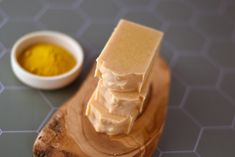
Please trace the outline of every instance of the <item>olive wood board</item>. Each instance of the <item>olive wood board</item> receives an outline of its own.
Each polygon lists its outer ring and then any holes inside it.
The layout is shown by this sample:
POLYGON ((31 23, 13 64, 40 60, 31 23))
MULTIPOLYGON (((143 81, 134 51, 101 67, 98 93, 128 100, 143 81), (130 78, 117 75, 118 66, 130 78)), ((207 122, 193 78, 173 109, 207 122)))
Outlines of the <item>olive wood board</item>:
POLYGON ((83 84, 74 96, 66 102, 53 114, 51 118, 40 132, 34 143, 33 150, 33 156, 36 157, 109 157, 113 156, 126 157, 138 157, 142 156, 147 157, 151 157, 155 150, 161 136, 165 123, 170 83, 170 70, 168 66, 162 58, 157 57, 153 66, 152 73, 151 92, 144 111, 136 120, 130 134, 126 135, 121 135, 109 136, 103 133, 97 133, 85 115, 85 111, 87 103, 92 93, 97 85, 97 78, 94 78, 95 65, 91 70, 83 84))

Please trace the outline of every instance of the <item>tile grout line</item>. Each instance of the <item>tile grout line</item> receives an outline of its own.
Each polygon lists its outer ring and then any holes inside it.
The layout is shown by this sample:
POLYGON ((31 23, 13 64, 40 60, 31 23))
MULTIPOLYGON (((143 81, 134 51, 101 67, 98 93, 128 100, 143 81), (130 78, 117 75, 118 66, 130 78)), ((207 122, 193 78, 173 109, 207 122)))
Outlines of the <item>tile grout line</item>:
POLYGON ((40 18, 49 10, 49 6, 45 5, 46 6, 42 6, 44 7, 32 18, 36 21, 40 21, 40 18))
POLYGON ((190 150, 176 150, 174 151, 162 151, 163 156, 165 154, 181 153, 192 153, 194 151, 190 150))
POLYGON ((232 97, 231 97, 224 92, 223 89, 219 88, 218 92, 227 100, 235 107, 235 102, 232 97))
POLYGON ((86 18, 85 22, 83 24, 77 32, 75 33, 77 37, 78 35, 78 37, 83 35, 81 34, 85 34, 84 33, 91 24, 91 20, 88 18, 86 18))
MULTIPOLYGON (((217 68, 215 69, 222 70, 221 66, 220 66, 216 63, 215 62, 209 55, 207 52, 206 54, 205 52, 204 56, 208 61, 208 62, 214 66, 215 67, 217 68)), ((206 51, 208 52, 208 50, 206 51)))
POLYGON ((162 152, 159 147, 159 143, 155 151, 155 152, 158 151, 159 153, 159 157, 161 156, 162 152))
POLYGON ((204 131, 204 129, 202 128, 200 128, 200 132, 199 133, 195 144, 193 150, 195 152, 197 152, 197 148, 201 139, 202 135, 204 131))
POLYGON ((216 83, 215 88, 216 86, 216 89, 220 90, 220 84, 222 83, 224 76, 224 74, 223 69, 219 69, 219 73, 216 83))
POLYGON ((0 21, 0 28, 2 28, 9 20, 6 16, 1 23, 0 21))
POLYGON ((177 77, 175 78, 179 80, 178 81, 184 85, 186 87, 190 87, 187 82, 188 81, 186 81, 180 77, 181 76, 177 73, 175 73, 171 74, 175 76, 173 77, 177 77))
POLYGON ((5 130, 7 131, 3 130, 2 129, 2 133, 36 133, 36 130, 5 130))
POLYGON ((199 120, 197 120, 189 113, 183 108, 181 108, 182 112, 186 114, 185 115, 189 117, 199 128, 199 129, 203 127, 202 126, 200 122, 197 121, 199 120))
POLYGON ((2 49, 1 48, 0 59, 4 57, 3 56, 7 53, 7 50, 4 44, 0 42, 0 45, 2 49))
POLYGON ((25 86, 5 86, 5 89, 8 90, 30 90, 30 88, 25 86))
POLYGON ((3 93, 4 89, 5 91, 5 86, 0 82, 0 94, 3 93))
POLYGON ((44 95, 42 91, 38 91, 40 95, 47 104, 49 107, 53 109, 54 107, 47 97, 44 95))
POLYGON ((188 97, 191 91, 191 88, 188 86, 186 86, 183 97, 181 100, 180 105, 179 103, 179 108, 183 108, 186 104, 185 104, 188 97))
POLYGON ((202 128, 206 130, 212 130, 216 129, 219 130, 227 129, 231 129, 233 127, 230 125, 218 125, 216 126, 203 126, 202 128))
POLYGON ((53 113, 56 109, 55 108, 51 108, 51 109, 47 114, 43 121, 41 123, 36 131, 38 134, 40 131, 46 123, 50 118, 53 113))
POLYGON ((31 17, 19 17, 11 18, 10 21, 17 22, 34 22, 34 16, 29 16, 31 17))

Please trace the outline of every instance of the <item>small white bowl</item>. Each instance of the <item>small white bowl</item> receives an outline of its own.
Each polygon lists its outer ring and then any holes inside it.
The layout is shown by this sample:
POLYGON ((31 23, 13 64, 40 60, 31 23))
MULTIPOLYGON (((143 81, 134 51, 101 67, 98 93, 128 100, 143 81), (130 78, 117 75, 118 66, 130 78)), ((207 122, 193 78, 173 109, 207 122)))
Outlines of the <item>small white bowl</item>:
POLYGON ((37 31, 39 32, 34 32, 26 35, 20 38, 14 45, 12 49, 11 56, 11 65, 14 73, 19 79, 21 81, 27 85, 32 87, 34 88, 48 90, 56 89, 61 88, 67 85, 76 79, 79 74, 80 74, 84 58, 83 50, 82 49, 80 45, 72 38, 64 34, 58 32, 48 31, 37 31), (21 67, 17 60, 17 58, 22 51, 29 46, 33 44, 39 43, 41 42, 52 43, 60 46, 68 50, 73 55, 76 60, 76 64, 72 69, 65 73, 60 75, 54 76, 50 76, 46 77, 33 74, 27 71, 21 67))

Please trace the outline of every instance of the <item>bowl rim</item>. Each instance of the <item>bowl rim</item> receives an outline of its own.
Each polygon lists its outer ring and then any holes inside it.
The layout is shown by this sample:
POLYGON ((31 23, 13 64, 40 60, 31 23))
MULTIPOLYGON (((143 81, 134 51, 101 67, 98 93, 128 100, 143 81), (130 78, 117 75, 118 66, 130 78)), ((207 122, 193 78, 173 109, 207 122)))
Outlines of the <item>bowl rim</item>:
MULTIPOLYGON (((84 61, 84 53, 80 43, 70 36, 64 33, 63 33, 56 31, 51 31, 48 30, 44 31, 37 31, 26 34, 19 38, 15 43, 12 48, 11 53, 11 62, 15 62, 14 63, 25 75, 41 80, 56 80, 65 78, 73 74, 81 68, 84 61), (68 71, 62 74, 57 75, 53 76, 42 76, 31 73, 24 69, 19 63, 17 59, 16 53, 19 46, 23 43, 28 41, 28 39, 40 36, 42 36, 43 35, 50 36, 52 37, 61 38, 61 40, 67 40, 76 46, 77 51, 78 50, 75 54, 79 56, 79 59, 76 59, 78 58, 74 56, 76 63, 74 67, 68 71)), ((64 47, 58 44, 60 46, 64 48, 64 47)), ((15 68, 14 66, 11 68, 15 68)))

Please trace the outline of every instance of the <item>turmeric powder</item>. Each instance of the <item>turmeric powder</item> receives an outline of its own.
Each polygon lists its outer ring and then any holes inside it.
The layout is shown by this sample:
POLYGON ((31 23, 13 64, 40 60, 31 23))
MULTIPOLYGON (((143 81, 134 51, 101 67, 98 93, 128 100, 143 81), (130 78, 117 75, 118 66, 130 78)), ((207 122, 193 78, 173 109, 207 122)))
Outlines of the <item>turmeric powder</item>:
POLYGON ((54 76, 62 74, 68 71, 74 67, 76 63, 75 59, 70 52, 69 52, 63 48, 54 44, 48 43, 37 43, 25 49, 18 57, 18 61, 21 66, 26 70, 31 73, 42 76, 54 76))

